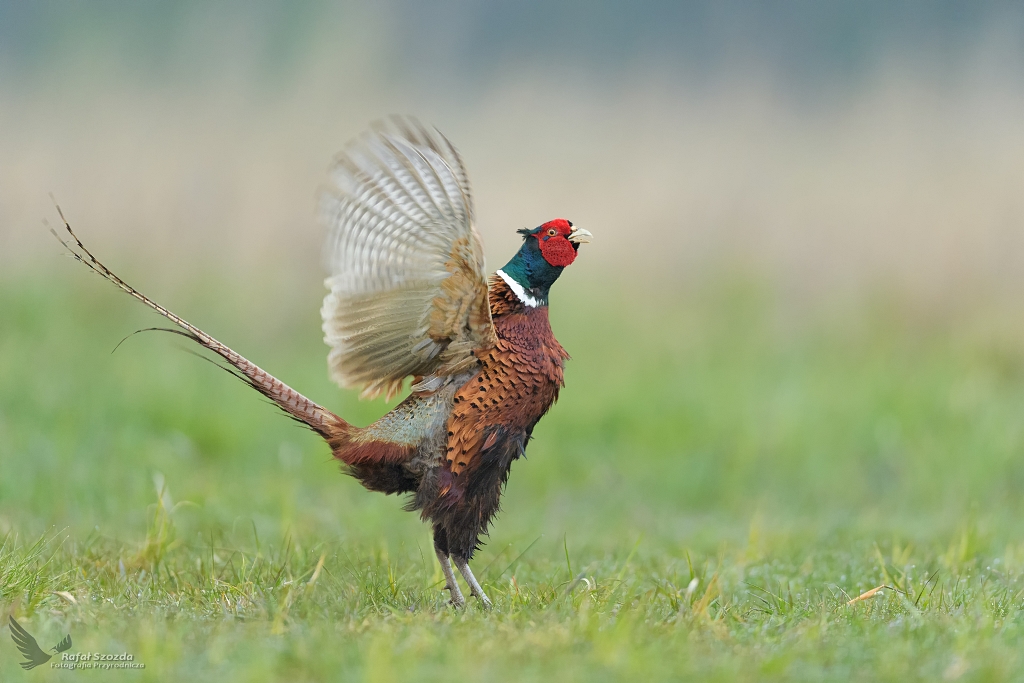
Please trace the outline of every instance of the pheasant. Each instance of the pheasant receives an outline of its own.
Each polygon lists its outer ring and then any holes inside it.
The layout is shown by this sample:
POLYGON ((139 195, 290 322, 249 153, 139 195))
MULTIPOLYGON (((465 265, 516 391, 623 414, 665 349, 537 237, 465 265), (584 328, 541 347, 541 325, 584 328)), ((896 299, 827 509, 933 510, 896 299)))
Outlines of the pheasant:
POLYGON ((344 469, 370 491, 411 495, 406 507, 432 526, 434 547, 453 606, 465 605, 451 562, 486 609, 491 603, 468 565, 497 512, 512 462, 522 456, 535 425, 557 399, 568 354, 553 336, 548 317, 549 289, 593 234, 562 218, 548 221, 533 229, 522 229, 523 245, 505 266, 487 277, 480 237, 475 229, 472 194, 462 158, 446 137, 410 118, 397 118, 362 135, 338 157, 320 205, 328 229, 328 290, 321 309, 330 375, 341 387, 361 389, 360 398, 393 397, 411 376, 411 393, 382 418, 364 428, 356 427, 286 385, 245 358, 127 284, 93 256, 60 214, 70 239, 59 238, 77 260, 177 325, 173 330, 225 359, 226 368, 325 440, 344 469))

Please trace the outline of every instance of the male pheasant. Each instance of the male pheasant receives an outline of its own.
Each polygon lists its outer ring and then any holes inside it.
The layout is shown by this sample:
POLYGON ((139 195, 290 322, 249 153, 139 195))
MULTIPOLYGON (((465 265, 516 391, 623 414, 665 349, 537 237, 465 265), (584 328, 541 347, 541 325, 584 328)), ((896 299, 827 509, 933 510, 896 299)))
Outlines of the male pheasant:
POLYGON ((522 231, 523 245, 507 264, 487 279, 481 242, 475 229, 472 195, 461 157, 445 136, 410 119, 398 118, 360 137, 339 157, 332 173, 333 187, 324 194, 323 216, 329 228, 327 295, 321 308, 331 376, 342 387, 361 387, 361 397, 394 396, 407 376, 412 378, 411 394, 380 420, 360 429, 300 394, 209 335, 138 292, 98 261, 64 223, 72 239, 63 243, 85 265, 178 325, 182 334, 222 357, 240 378, 325 439, 346 470, 370 490, 391 494, 412 493, 408 506, 432 525, 435 549, 454 606, 465 605, 450 560, 486 608, 491 604, 468 565, 497 510, 512 462, 522 455, 535 425, 557 399, 567 354, 554 337, 547 317, 549 289, 592 234, 561 218, 522 231))

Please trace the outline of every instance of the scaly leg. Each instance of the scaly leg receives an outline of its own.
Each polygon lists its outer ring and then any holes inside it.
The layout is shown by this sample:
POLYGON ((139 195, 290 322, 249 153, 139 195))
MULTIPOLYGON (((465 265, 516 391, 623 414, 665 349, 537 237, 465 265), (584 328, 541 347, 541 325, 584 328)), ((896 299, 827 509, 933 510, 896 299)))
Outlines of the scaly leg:
POLYGON ((490 609, 492 604, 473 574, 466 559, 458 556, 452 556, 457 567, 470 587, 472 595, 480 599, 485 609, 490 609))
POLYGON ((450 591, 451 603, 457 608, 462 608, 465 604, 465 600, 457 583, 448 555, 439 549, 435 549, 436 555, 440 564, 445 577, 445 588, 450 591))

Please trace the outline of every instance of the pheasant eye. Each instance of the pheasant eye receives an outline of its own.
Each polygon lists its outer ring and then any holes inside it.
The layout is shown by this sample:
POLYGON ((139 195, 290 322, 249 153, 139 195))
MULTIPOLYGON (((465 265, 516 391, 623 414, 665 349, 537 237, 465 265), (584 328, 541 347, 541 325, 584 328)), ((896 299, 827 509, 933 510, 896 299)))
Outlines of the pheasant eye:
POLYGON ((552 237, 558 234, 556 230, 552 228, 548 230, 547 235, 548 233, 548 236, 552 237))

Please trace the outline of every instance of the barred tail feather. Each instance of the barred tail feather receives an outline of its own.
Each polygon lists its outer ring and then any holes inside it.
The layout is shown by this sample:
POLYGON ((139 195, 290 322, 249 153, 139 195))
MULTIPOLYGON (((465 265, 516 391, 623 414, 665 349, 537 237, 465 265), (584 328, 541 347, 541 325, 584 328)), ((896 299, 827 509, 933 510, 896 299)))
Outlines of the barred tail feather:
POLYGON ((287 414, 319 434, 332 445, 345 441, 352 429, 350 425, 335 414, 310 400, 200 329, 147 297, 120 278, 94 257, 73 231, 58 206, 57 210, 67 232, 73 241, 73 245, 51 230, 54 235, 71 253, 73 257, 94 272, 168 319, 183 330, 182 335, 222 357, 247 384, 272 401, 287 414))

